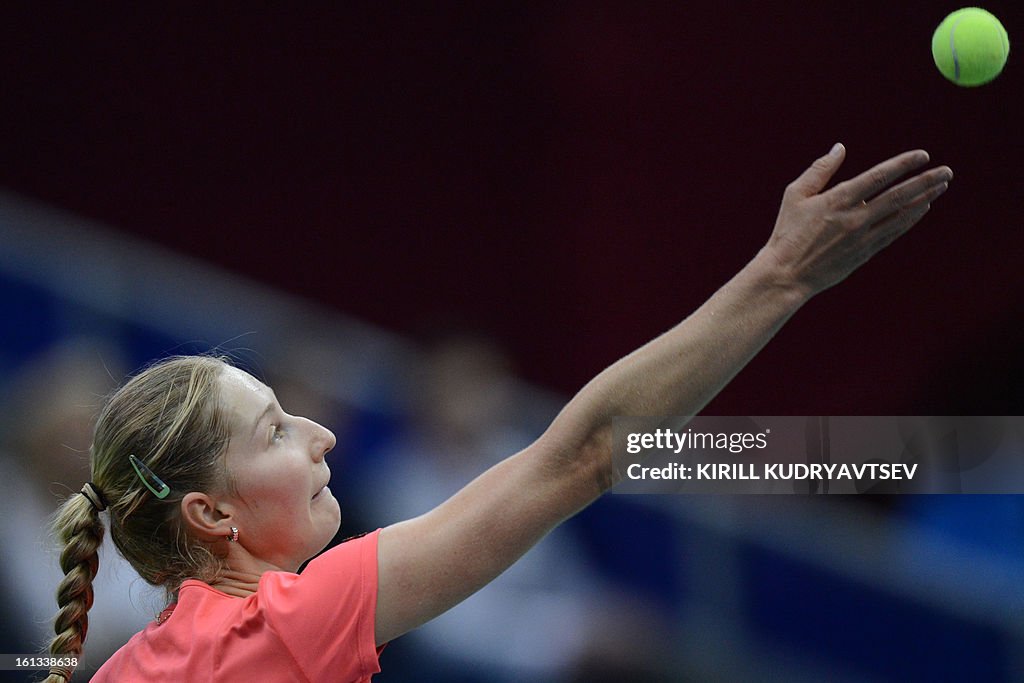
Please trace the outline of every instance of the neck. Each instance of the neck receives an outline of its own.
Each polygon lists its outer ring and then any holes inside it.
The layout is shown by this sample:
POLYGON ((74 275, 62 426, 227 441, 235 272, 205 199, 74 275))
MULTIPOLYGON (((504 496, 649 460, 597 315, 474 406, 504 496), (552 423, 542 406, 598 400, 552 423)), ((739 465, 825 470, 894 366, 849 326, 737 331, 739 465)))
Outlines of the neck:
POLYGON ((256 593, 260 576, 263 572, 257 573, 225 569, 215 581, 211 583, 211 586, 224 593, 232 596, 244 598, 256 593))

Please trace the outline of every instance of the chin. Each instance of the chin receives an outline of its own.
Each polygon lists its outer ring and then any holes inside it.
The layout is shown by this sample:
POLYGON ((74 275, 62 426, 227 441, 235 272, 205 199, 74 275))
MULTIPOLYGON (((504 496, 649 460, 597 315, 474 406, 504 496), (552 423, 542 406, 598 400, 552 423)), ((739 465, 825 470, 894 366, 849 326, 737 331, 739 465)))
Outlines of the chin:
POLYGON ((342 525, 342 517, 340 507, 340 505, 337 505, 337 514, 333 522, 325 525, 325 529, 320 550, 323 550, 336 536, 340 530, 342 525))

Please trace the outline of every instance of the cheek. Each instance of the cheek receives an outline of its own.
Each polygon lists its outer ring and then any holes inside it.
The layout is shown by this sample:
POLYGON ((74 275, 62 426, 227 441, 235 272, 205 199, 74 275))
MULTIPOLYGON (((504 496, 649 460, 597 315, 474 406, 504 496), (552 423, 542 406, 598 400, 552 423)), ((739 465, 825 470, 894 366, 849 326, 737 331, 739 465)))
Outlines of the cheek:
POLYGON ((281 512, 294 507, 303 500, 305 494, 301 489, 300 479, 295 472, 283 471, 279 468, 264 470, 252 467, 235 479, 238 495, 253 511, 262 513, 281 512))

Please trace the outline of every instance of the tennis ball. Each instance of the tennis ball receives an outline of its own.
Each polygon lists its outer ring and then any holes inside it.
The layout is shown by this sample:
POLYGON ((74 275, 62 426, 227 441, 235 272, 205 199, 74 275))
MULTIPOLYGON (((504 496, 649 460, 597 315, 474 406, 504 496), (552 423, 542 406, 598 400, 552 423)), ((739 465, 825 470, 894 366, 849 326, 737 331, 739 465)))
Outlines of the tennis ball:
POLYGON ((933 58, 939 70, 947 79, 960 86, 978 86, 989 82, 998 76, 1005 64, 1009 51, 1008 34, 998 19, 986 10, 975 7, 968 7, 953 12, 944 19, 933 34, 932 43, 933 58))

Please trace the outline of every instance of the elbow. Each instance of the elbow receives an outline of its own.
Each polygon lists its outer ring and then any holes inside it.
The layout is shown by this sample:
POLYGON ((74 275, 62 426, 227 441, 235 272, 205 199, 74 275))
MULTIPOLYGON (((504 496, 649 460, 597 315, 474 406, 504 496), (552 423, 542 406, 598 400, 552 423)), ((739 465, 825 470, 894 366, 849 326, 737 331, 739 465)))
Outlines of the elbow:
POLYGON ((612 424, 597 426, 587 434, 571 438, 559 433, 554 424, 537 442, 548 480, 558 482, 566 497, 577 510, 588 504, 611 488, 615 482, 612 454, 612 424))

